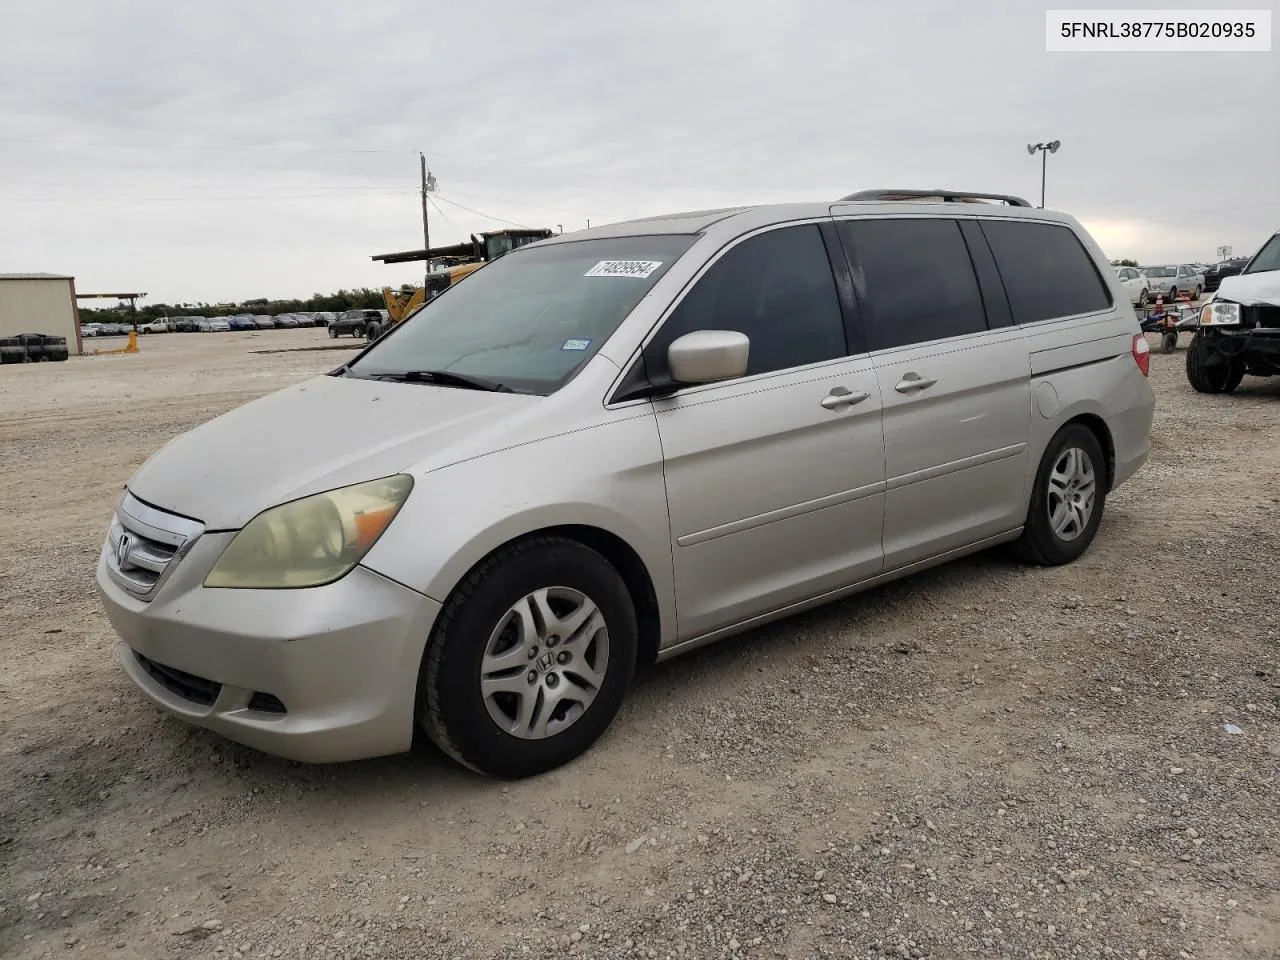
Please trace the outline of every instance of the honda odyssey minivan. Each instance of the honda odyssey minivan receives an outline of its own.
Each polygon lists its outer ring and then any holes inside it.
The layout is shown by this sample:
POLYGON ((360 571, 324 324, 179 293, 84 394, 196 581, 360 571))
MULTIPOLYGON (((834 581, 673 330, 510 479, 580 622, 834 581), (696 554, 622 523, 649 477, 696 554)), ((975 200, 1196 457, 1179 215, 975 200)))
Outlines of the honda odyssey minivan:
POLYGON ((1095 539, 1108 494, 1146 460, 1153 409, 1147 343, 1109 261, 1075 220, 1011 197, 929 191, 864 191, 835 202, 706 210, 622 223, 554 237, 511 252, 445 292, 337 369, 247 404, 170 441, 131 477, 121 495, 98 562, 97 581, 127 674, 147 698, 179 717, 265 751, 305 761, 339 761, 405 751, 419 730, 459 762, 499 778, 544 772, 584 752, 614 719, 637 664, 667 658, 768 621, 1000 543, 1034 564, 1068 564, 1095 539))

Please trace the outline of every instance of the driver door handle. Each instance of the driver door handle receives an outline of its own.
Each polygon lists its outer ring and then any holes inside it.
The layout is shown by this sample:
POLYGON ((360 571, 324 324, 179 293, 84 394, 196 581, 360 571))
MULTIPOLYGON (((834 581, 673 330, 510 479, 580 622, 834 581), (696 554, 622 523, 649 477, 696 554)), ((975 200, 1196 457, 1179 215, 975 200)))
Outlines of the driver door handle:
POLYGON ((915 373, 908 373, 894 386, 897 392, 905 394, 929 388, 937 383, 936 378, 923 378, 915 373))
POLYGON ((868 399, 871 394, 864 392, 852 393, 842 388, 836 388, 819 402, 822 407, 829 410, 834 410, 851 407, 868 399))

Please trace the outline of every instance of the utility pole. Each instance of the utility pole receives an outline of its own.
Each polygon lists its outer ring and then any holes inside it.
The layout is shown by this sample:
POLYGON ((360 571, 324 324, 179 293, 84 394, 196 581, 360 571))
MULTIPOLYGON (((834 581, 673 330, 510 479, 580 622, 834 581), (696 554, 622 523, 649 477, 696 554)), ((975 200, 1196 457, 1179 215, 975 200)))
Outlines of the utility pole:
MULTIPOLYGON (((428 209, 429 205, 429 193, 436 190, 436 178, 428 170, 424 154, 420 151, 421 192, 424 244, 424 250, 430 250, 428 209)), ((431 262, 429 255, 425 262, 424 289, 427 283, 431 269, 431 262)))

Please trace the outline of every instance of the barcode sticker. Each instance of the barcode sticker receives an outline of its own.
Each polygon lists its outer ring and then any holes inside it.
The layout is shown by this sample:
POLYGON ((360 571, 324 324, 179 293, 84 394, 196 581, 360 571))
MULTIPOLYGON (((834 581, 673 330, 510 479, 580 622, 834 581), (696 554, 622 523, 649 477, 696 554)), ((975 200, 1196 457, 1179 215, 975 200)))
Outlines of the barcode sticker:
POLYGON ((584 274, 585 277, 619 277, 646 278, 661 266, 663 262, 655 261, 631 260, 607 260, 599 262, 584 274))

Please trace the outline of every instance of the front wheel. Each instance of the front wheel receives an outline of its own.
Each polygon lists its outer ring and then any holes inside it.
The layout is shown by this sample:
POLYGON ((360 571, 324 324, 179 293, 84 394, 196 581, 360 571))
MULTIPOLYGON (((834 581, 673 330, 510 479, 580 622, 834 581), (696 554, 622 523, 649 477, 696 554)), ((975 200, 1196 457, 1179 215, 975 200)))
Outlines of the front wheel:
POLYGON ((1040 463, 1022 536, 1015 544, 1015 550, 1024 561, 1042 566, 1061 565, 1074 561, 1085 552, 1093 540, 1102 517, 1107 489, 1106 463, 1100 442, 1092 430, 1080 423, 1071 423, 1062 428, 1049 443, 1040 463))
POLYGON ((338 336, 338 332, 336 328, 331 325, 328 329, 329 337, 336 339, 338 336))
POLYGON ((494 553, 467 576, 442 609, 424 654, 419 681, 419 722, 430 739, 457 761, 486 775, 518 779, 551 770, 582 754, 600 737, 617 713, 635 668, 638 630, 634 605, 623 579, 603 556, 581 543, 561 537, 541 536, 519 541, 494 553))
POLYGON ((1245 374, 1245 366, 1239 360, 1225 355, 1201 332, 1197 332, 1193 338, 1188 350, 1186 365, 1187 380, 1196 392, 1210 394, 1231 393, 1239 386, 1245 374))

